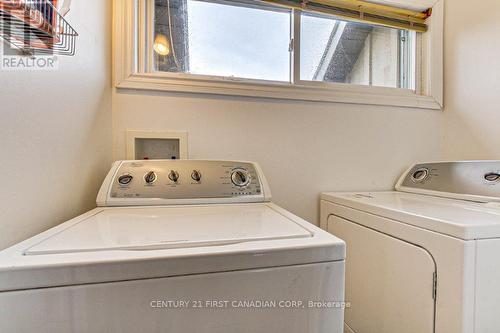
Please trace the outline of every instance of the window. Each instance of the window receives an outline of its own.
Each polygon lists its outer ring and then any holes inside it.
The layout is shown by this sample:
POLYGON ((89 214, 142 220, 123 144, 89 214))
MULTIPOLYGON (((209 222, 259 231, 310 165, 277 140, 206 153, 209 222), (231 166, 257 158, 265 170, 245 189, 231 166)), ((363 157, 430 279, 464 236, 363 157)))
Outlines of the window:
POLYGON ((417 33, 384 27, 338 20, 330 16, 303 13, 268 5, 250 5, 239 2, 211 2, 204 0, 155 0, 155 71, 175 72, 233 78, 264 80, 306 84, 310 81, 317 81, 413 89, 415 85, 414 46, 417 33), (300 29, 293 29, 294 15, 300 16, 300 29), (294 56, 294 40, 299 41, 300 56, 294 56), (293 75, 293 68, 301 72, 293 75), (300 62, 296 67, 293 61, 300 62))
MULTIPOLYGON (((321 0, 309 0, 304 6, 311 6, 312 11, 305 11, 300 7, 277 6, 275 2, 288 3, 299 0, 129 0, 115 2, 115 85, 119 88, 217 94, 302 100, 401 106, 436 109, 441 109, 443 96, 443 0, 420 0, 423 5, 433 3, 432 14, 413 31, 411 22, 381 25, 377 13, 366 14, 365 19, 349 18, 315 10, 321 0)), ((390 0, 403 6, 406 0, 390 0)), ((348 3, 355 0, 342 0, 337 3, 348 3)))
POLYGON ((166 45, 167 52, 155 52, 155 69, 159 71, 188 73, 193 74, 278 81, 290 81, 290 57, 289 46, 291 37, 290 10, 282 10, 269 7, 236 5, 232 3, 220 3, 192 0, 155 0, 155 35, 156 45, 166 45))
POLYGON ((301 80, 344 83, 413 89, 415 85, 414 78, 415 67, 414 62, 416 33, 408 31, 338 20, 332 18, 309 14, 301 14, 300 76, 301 80), (401 64, 411 64, 406 67, 401 64))

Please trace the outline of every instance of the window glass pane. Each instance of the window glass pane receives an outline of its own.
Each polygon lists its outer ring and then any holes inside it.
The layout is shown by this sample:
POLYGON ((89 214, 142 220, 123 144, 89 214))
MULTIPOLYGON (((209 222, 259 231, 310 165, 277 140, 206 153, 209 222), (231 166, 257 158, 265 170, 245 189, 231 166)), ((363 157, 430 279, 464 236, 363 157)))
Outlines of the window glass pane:
POLYGON ((216 3, 192 0, 155 0, 155 68, 159 71, 173 72, 280 81, 290 81, 290 55, 289 46, 291 35, 291 12, 286 10, 222 2, 216 3))
POLYGON ((330 17, 307 14, 301 14, 301 39, 300 56, 301 80, 345 83, 414 89, 414 77, 415 67, 414 60, 416 35, 412 32, 365 24, 343 21, 330 17))

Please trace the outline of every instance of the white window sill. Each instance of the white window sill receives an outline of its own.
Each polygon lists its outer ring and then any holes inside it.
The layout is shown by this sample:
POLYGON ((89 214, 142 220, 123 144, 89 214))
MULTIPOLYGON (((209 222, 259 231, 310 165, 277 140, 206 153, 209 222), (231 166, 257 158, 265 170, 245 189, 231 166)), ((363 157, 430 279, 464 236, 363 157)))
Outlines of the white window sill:
POLYGON ((132 74, 116 83, 116 87, 120 89, 129 89, 193 93, 238 96, 294 100, 328 102, 371 105, 392 106, 440 110, 443 108, 438 101, 431 96, 418 95, 412 90, 393 88, 332 83, 316 82, 308 85, 290 84, 278 82, 266 82, 251 80, 195 77, 187 78, 181 76, 159 73, 152 74, 132 74))

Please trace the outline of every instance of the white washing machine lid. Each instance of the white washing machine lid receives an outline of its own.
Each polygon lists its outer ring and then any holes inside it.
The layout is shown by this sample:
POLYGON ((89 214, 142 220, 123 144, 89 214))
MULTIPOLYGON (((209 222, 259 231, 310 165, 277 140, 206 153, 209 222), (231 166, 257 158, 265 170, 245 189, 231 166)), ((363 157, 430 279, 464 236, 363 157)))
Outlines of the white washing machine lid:
POLYGON ((496 238, 500 238, 500 205, 496 203, 481 203, 438 197, 434 196, 392 191, 393 192, 336 193, 324 193, 321 199, 344 206, 401 222, 436 232, 465 240, 496 238))
POLYGON ((308 230, 266 205, 217 205, 213 206, 194 206, 115 208, 99 211, 60 232, 50 236, 25 251, 25 255, 32 255, 121 250, 135 250, 139 251, 223 245, 256 241, 312 237, 312 233, 308 230))
POLYGON ((345 260, 345 243, 339 239, 272 203, 246 203, 239 204, 181 205, 162 207, 139 207, 97 208, 0 252, 0 291, 19 290, 37 288, 155 278, 228 271, 308 264, 345 260))

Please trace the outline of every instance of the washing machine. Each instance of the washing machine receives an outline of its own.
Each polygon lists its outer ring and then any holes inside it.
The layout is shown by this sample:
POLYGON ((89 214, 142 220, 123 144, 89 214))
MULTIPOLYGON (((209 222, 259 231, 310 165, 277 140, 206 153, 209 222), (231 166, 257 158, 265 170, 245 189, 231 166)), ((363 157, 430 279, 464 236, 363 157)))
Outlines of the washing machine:
POLYGON ((343 324, 345 246, 344 242, 272 203, 270 189, 259 166, 251 162, 184 160, 116 161, 104 182, 97 197, 97 208, 0 252, 0 332, 232 332, 297 332, 341 332, 343 324))
POLYGON ((366 333, 466 333, 500 332, 500 161, 468 161, 464 162, 425 163, 414 165, 402 175, 393 192, 323 193, 321 200, 321 227, 347 242, 346 270, 346 301, 349 305, 345 313, 345 332, 366 333))

